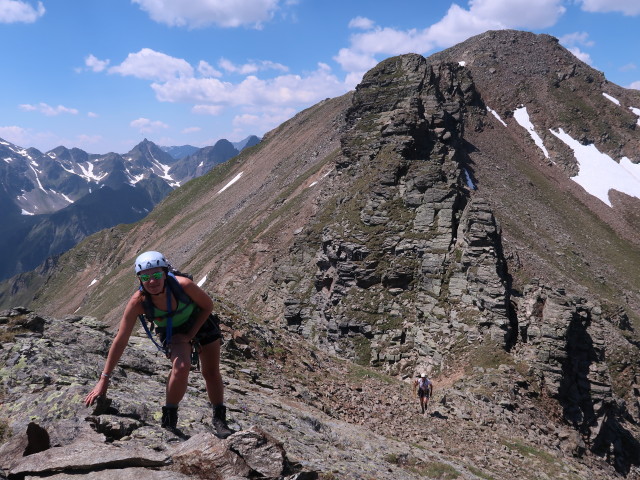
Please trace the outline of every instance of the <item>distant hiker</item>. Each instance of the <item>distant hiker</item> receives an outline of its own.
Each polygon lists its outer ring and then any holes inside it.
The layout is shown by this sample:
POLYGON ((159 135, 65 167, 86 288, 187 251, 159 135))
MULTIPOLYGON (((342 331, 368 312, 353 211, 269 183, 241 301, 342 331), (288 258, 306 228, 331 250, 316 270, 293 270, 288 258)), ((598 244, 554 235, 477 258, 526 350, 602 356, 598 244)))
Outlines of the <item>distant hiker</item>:
POLYGON ((222 337, 219 326, 212 316, 213 302, 209 296, 189 278, 171 274, 169 262, 160 252, 148 251, 138 256, 135 262, 135 271, 141 287, 133 294, 125 308, 118 331, 110 348, 104 368, 97 384, 84 400, 87 406, 93 404, 97 398, 106 394, 111 376, 127 344, 139 315, 152 316, 159 338, 166 347, 166 352, 173 365, 166 385, 166 404, 162 408, 162 426, 169 429, 176 429, 178 405, 186 392, 191 364, 192 343, 198 343, 201 369, 209 399, 213 407, 213 424, 216 436, 224 439, 233 433, 226 422, 226 408, 223 402, 223 383, 220 371, 220 349, 222 337))
POLYGON ((433 392, 433 385, 425 373, 421 373, 414 381, 413 386, 413 391, 415 395, 417 389, 417 395, 419 399, 421 408, 423 415, 428 408, 428 404, 433 392))

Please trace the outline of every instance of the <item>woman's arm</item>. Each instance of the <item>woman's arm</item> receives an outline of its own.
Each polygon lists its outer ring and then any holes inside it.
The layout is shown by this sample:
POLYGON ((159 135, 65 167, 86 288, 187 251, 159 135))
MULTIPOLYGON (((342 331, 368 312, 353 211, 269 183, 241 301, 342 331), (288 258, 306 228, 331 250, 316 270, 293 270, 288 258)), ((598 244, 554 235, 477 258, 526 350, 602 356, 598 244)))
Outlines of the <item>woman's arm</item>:
POLYGON ((131 298, 128 303, 123 314, 118 331, 111 345, 106 361, 99 380, 97 384, 90 393, 86 396, 85 401, 86 406, 92 405, 98 397, 106 394, 111 375, 123 353, 127 345, 138 315, 143 313, 140 293, 136 292, 131 298))

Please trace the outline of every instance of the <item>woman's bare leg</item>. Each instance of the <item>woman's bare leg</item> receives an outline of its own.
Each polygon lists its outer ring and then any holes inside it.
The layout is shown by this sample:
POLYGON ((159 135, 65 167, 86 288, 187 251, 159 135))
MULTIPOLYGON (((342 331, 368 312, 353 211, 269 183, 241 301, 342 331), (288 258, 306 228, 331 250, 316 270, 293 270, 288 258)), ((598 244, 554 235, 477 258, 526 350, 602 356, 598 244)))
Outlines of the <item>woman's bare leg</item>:
POLYGON ((190 360, 191 346, 189 343, 178 343, 172 346, 171 356, 172 364, 172 369, 167 383, 166 392, 166 404, 177 406, 185 395, 188 384, 188 380, 191 364, 190 360))
POLYGON ((220 339, 203 346, 200 352, 201 372, 206 384, 206 388, 209 399, 212 405, 216 406, 224 404, 224 386, 220 370, 220 339))

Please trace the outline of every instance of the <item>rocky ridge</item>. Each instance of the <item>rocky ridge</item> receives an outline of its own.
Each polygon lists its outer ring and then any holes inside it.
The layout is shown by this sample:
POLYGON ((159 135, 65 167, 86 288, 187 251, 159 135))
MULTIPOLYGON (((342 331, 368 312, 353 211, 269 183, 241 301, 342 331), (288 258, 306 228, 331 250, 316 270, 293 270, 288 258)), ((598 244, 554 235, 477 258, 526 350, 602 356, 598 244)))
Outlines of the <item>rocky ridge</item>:
MULTIPOLYGON (((329 222, 320 212, 319 227, 297 237, 290 259, 283 261, 273 280, 287 296, 282 299, 288 328, 333 352, 358 362, 384 368, 389 374, 410 377, 414 371, 444 372, 454 368, 466 351, 483 341, 492 341, 527 366, 530 377, 535 378, 539 396, 547 396, 559 402, 563 418, 590 442, 594 451, 617 451, 621 457, 611 461, 624 473, 637 461, 638 433, 635 420, 628 423, 629 407, 637 415, 635 386, 640 374, 636 340, 610 324, 620 325, 624 310, 604 311, 599 300, 568 293, 562 283, 556 289, 530 281, 521 291, 514 288, 503 246, 500 225, 493 213, 491 203, 480 197, 467 167, 471 162, 463 130, 487 110, 468 70, 455 63, 432 63, 414 54, 385 61, 367 74, 357 90, 347 118, 348 130, 342 141, 344 159, 337 163, 336 198, 329 222), (353 184, 368 184, 368 189, 344 189, 340 175, 353 184), (322 228, 321 242, 315 232, 322 228), (630 355, 619 355, 620 348, 630 355)), ((633 330, 627 319, 622 321, 628 332, 633 330)))

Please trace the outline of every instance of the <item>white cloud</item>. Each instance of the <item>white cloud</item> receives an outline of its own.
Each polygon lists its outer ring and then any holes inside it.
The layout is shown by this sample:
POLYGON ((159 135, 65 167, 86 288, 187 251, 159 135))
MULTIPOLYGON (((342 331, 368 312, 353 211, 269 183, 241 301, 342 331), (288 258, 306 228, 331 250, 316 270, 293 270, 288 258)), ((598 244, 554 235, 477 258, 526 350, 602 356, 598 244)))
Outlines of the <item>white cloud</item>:
POLYGON ((87 115, 89 118, 95 118, 99 117, 99 115, 93 112, 88 112, 87 115))
POLYGON ((517 28, 538 29, 550 27, 556 23, 560 16, 564 14, 566 10, 562 5, 564 0, 470 0, 469 4, 470 8, 468 14, 474 18, 483 21, 487 21, 493 19, 509 28, 517 28))
POLYGON ((581 0, 583 10, 591 12, 621 12, 626 15, 631 16, 640 14, 640 2, 637 0, 581 0))
POLYGON ((215 116, 221 114, 225 107, 218 105, 194 105, 191 112, 198 114, 202 114, 211 115, 215 116))
POLYGON ((15 145, 22 146, 29 137, 28 131, 21 127, 17 126, 0 126, 0 138, 7 140, 15 145))
POLYGON ((21 127, 17 126, 6 126, 4 127, 0 127, 0 137, 18 146, 27 147, 34 147, 44 151, 51 147, 49 145, 61 145, 65 142, 60 138, 52 133, 43 131, 39 132, 21 127))
POLYGON ((194 133, 200 132, 202 130, 201 127, 187 127, 182 130, 181 133, 185 134, 194 133))
POLYGON ((390 28, 375 28, 377 29, 364 33, 351 36, 351 42, 357 51, 372 53, 387 53, 398 54, 412 52, 424 52, 431 49, 435 46, 435 41, 430 36, 428 30, 421 30, 411 29, 407 31, 400 31, 390 28))
POLYGON ((575 56, 582 61, 588 64, 589 65, 593 65, 592 60, 589 54, 580 50, 578 47, 571 47, 567 49, 575 56))
POLYGON ((89 146, 94 145, 102 141, 103 137, 100 135, 93 135, 81 134, 77 136, 77 141, 73 145, 80 146, 89 146))
POLYGON ((473 12, 473 4, 471 10, 466 10, 456 4, 452 4, 444 18, 430 27, 425 31, 425 36, 428 41, 428 49, 438 46, 444 48, 451 46, 464 40, 472 36, 488 30, 495 29, 493 30, 508 28, 508 24, 503 23, 497 18, 487 18, 478 15, 473 12))
POLYGON ((244 114, 240 115, 234 116, 233 123, 234 126, 253 126, 257 125, 260 121, 260 116, 253 114, 244 114))
POLYGON ((139 4, 142 10, 146 11, 154 21, 172 26, 198 28, 213 25, 225 27, 252 26, 260 28, 261 24, 271 19, 278 8, 279 0, 236 0, 232 1, 224 0, 131 0, 135 3, 139 4))
POLYGON ((578 46, 590 47, 596 44, 589 39, 589 34, 586 32, 574 32, 564 35, 559 38, 559 42, 575 56, 582 61, 593 66, 593 62, 589 54, 581 50, 578 46))
POLYGON ((640 81, 634 81, 636 82, 632 82, 627 88, 640 90, 640 81))
POLYGON ((103 71, 107 67, 111 60, 100 60, 92 54, 91 54, 85 58, 85 65, 91 70, 95 72, 99 72, 103 71))
POLYGON ((364 75, 365 71, 360 71, 356 72, 349 72, 345 78, 345 85, 351 90, 355 88, 361 82, 364 75))
POLYGON ((270 108, 257 112, 251 112, 238 115, 233 118, 232 125, 239 131, 245 130, 266 132, 276 127, 292 117, 296 113, 296 109, 286 107, 281 109, 275 108, 270 108))
POLYGON ((130 122, 130 126, 137 129, 142 133, 150 133, 156 131, 160 129, 165 129, 169 126, 163 122, 159 121, 153 121, 149 119, 145 118, 139 118, 130 122))
POLYGON ((208 77, 221 77, 222 73, 213 67, 205 61, 201 60, 198 65, 197 71, 203 76, 208 77))
POLYGON ((346 72, 364 72, 375 66, 378 62, 372 53, 367 52, 367 53, 358 52, 352 48, 342 48, 334 58, 334 59, 346 72))
POLYGON ((596 44, 589 39, 589 34, 586 32, 573 32, 575 33, 566 34, 559 38, 559 42, 563 45, 569 47, 580 45, 590 47, 596 44))
POLYGON ((374 27, 375 23, 371 20, 365 17, 356 17, 349 22, 349 28, 356 28, 364 30, 368 30, 374 27))
POLYGON ((26 23, 32 23, 44 15, 45 9, 42 2, 38 2, 36 9, 30 4, 26 2, 18 0, 0 0, 0 23, 15 23, 19 22, 26 23))
POLYGON ((453 3, 444 17, 436 23, 425 29, 412 29, 404 31, 391 28, 376 27, 356 18, 349 25, 358 27, 369 26, 370 30, 352 35, 350 39, 350 47, 342 49, 334 59, 348 72, 356 73, 360 75, 377 63, 376 55, 396 55, 410 52, 423 54, 437 47, 445 48, 465 40, 471 36, 493 29, 517 28, 522 29, 540 29, 554 25, 564 13, 563 0, 470 0, 468 10, 453 3))
POLYGON ((232 73, 236 73, 244 75, 248 75, 256 73, 259 71, 272 70, 277 70, 285 72, 289 70, 287 67, 278 63, 270 61, 264 61, 252 62, 242 65, 236 65, 224 58, 221 58, 219 62, 219 66, 226 71, 232 73))
POLYGON ((58 115, 62 113, 67 113, 75 115, 79 113, 77 109, 67 107, 60 105, 54 107, 42 102, 36 105, 27 104, 23 104, 19 105, 19 108, 25 111, 37 111, 47 116, 54 116, 58 115))
POLYGON ((261 106, 276 105, 281 106, 308 105, 328 97, 332 97, 345 93, 345 84, 339 81, 326 64, 319 64, 318 69, 304 77, 297 75, 284 75, 265 80, 259 78, 255 76, 248 76, 241 82, 237 84, 226 82, 213 78, 181 78, 161 83, 153 83, 152 87, 159 101, 238 106, 261 106))
MULTIPOLYGON (((224 58, 220 60, 220 68, 228 72, 247 76, 239 82, 223 81, 220 77, 222 73, 205 61, 200 61, 195 69, 185 60, 172 57, 146 48, 137 53, 129 54, 126 60, 119 65, 109 68, 108 72, 134 76, 140 78, 153 80, 151 86, 159 101, 191 104, 193 114, 219 115, 228 107, 262 108, 275 106, 279 109, 288 108, 294 113, 296 108, 314 103, 326 98, 341 95, 356 84, 341 82, 332 72, 328 64, 318 63, 317 70, 301 75, 285 74, 266 79, 262 79, 251 73, 265 70, 287 72, 288 68, 280 63, 264 60, 238 65, 224 58)), ((155 128, 147 119, 139 119, 133 127, 146 129, 155 128)), ((273 115, 267 115, 262 123, 271 125, 273 115)))
POLYGON ((167 81, 179 77, 189 77, 193 76, 193 69, 189 63, 185 61, 148 48, 143 48, 139 52, 129 54, 125 60, 118 66, 110 67, 109 73, 116 73, 126 76, 132 76, 143 79, 159 81, 167 81))

